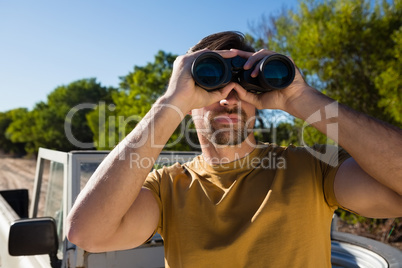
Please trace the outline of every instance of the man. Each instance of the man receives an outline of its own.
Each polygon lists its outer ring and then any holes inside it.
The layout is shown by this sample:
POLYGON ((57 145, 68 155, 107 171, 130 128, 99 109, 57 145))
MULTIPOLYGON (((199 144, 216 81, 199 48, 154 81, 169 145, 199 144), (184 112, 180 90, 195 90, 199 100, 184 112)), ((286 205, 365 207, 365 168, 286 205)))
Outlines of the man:
MULTIPOLYGON (((142 244, 157 231, 164 237, 166 266, 175 267, 330 267, 330 223, 335 208, 341 207, 368 217, 382 218, 402 216, 402 131, 337 103, 306 84, 297 69, 293 83, 284 89, 261 94, 252 94, 233 81, 219 90, 209 92, 197 86, 191 75, 190 68, 196 57, 209 50, 215 51, 225 58, 240 56, 247 59, 243 69, 249 69, 263 58, 274 53, 266 50, 255 52, 246 44, 242 35, 235 32, 223 32, 206 37, 185 55, 177 58, 174 64, 171 80, 165 93, 137 126, 105 159, 78 197, 68 218, 68 240, 87 250, 93 252, 133 248, 142 244), (311 153, 312 148, 278 147, 268 144, 257 143, 251 130, 254 124, 255 109, 280 109, 309 122, 319 130, 338 142, 351 157, 342 152, 321 146, 314 147, 315 153, 311 153), (151 166, 130 165, 130 156, 135 155, 151 161, 155 160, 173 132, 187 113, 192 113, 203 155, 184 165, 178 164, 149 173, 151 166), (337 129, 330 128, 336 124, 337 129)), ((252 71, 252 76, 258 76, 258 67, 252 71)))

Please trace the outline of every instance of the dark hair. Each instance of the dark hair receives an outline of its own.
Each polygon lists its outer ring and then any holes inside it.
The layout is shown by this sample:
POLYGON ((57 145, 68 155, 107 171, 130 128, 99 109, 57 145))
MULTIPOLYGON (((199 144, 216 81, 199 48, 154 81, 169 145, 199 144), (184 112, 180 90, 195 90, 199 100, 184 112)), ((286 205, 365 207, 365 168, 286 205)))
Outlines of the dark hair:
POLYGON ((216 33, 208 36, 199 41, 196 45, 189 49, 187 53, 191 53, 200 50, 204 49, 217 50, 222 50, 237 49, 250 52, 255 52, 254 48, 245 40, 245 36, 241 33, 236 31, 226 31, 224 32, 216 33))

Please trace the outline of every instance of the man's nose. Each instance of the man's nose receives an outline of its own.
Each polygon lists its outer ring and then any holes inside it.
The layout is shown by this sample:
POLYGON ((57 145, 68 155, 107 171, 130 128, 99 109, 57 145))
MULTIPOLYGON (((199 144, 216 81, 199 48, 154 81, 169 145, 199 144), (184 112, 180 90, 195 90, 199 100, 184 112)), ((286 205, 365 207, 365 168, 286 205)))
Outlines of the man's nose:
POLYGON ((236 91, 234 90, 232 90, 227 97, 223 99, 219 102, 221 106, 227 106, 225 107, 232 106, 237 106, 240 101, 239 97, 238 96, 236 91))

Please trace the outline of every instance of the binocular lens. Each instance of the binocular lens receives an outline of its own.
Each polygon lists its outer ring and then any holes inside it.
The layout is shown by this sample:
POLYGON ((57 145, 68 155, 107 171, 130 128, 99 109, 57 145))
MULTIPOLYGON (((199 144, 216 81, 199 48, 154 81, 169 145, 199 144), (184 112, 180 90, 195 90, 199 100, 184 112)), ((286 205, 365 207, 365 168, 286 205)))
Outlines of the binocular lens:
POLYGON ((223 81, 225 68, 223 62, 216 58, 208 57, 210 58, 205 58, 199 61, 195 69, 195 74, 198 79, 198 82, 202 84, 203 85, 214 85, 218 84, 223 81))
POLYGON ((263 75, 266 80, 268 84, 274 87, 282 87, 283 85, 288 83, 291 79, 291 70, 290 70, 288 65, 284 62, 279 60, 271 60, 273 61, 268 61, 264 67, 263 71, 263 75))
POLYGON ((257 63, 250 69, 244 70, 243 66, 247 60, 239 56, 231 58, 224 58, 216 52, 205 52, 197 57, 192 64, 191 71, 193 78, 197 85, 208 91, 216 90, 225 86, 231 81, 238 83, 251 92, 265 92, 284 88, 291 84, 295 75, 295 68, 290 59, 283 55, 275 54, 268 56, 261 60, 260 71, 258 78, 251 77, 251 72, 256 68, 257 63))

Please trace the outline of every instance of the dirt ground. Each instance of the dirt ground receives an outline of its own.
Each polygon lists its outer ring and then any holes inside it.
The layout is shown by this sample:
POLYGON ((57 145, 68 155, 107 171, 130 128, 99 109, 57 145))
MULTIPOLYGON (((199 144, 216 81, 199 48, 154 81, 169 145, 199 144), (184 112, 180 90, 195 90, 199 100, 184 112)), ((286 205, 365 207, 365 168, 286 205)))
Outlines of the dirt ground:
POLYGON ((36 160, 29 159, 15 158, 9 158, 4 156, 0 158, 0 190, 17 189, 25 188, 32 192, 34 183, 35 172, 36 168, 36 160))
MULTIPOLYGON (((0 190, 17 189, 25 188, 29 190, 30 198, 33 190, 34 181, 36 166, 36 160, 32 159, 16 158, 12 158, 0 155, 0 190)), ((402 218, 400 218, 395 220, 391 219, 383 221, 374 225, 371 223, 366 223, 348 224, 340 219, 338 226, 340 231, 356 234, 387 243, 402 250, 402 218)))

